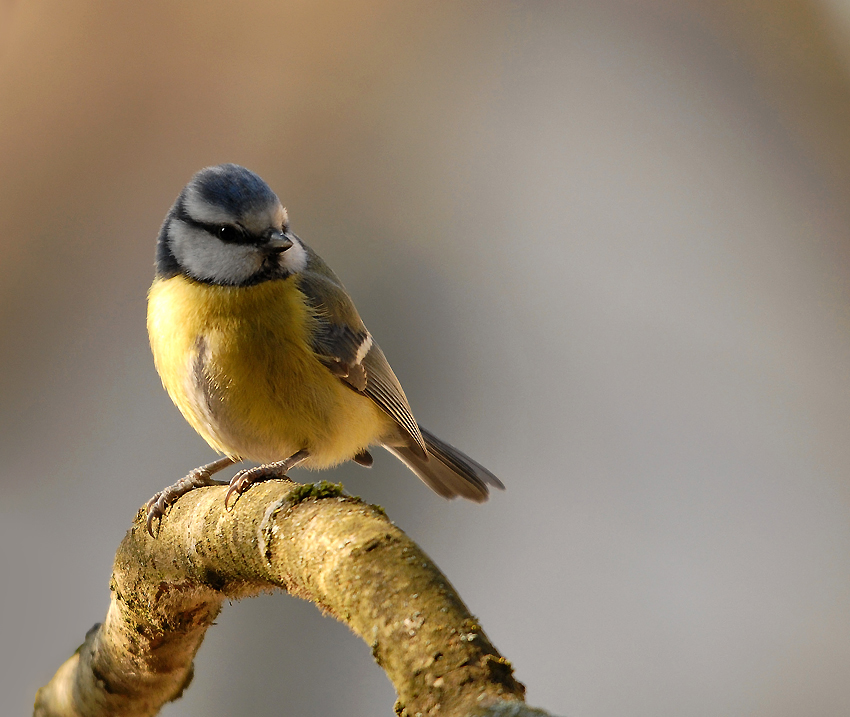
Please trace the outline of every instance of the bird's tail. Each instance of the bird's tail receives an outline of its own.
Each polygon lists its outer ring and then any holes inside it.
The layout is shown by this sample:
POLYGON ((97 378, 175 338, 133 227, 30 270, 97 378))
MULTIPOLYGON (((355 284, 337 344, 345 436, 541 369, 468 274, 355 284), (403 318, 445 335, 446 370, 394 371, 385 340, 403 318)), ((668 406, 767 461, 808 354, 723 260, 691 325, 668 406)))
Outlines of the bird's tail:
POLYGON ((487 500, 489 493, 489 486, 504 490, 504 486, 496 476, 481 465, 457 449, 441 440, 420 426, 420 430, 427 448, 428 458, 423 458, 411 449, 405 446, 384 445, 385 448, 398 458, 437 494, 449 499, 458 496, 480 503, 487 500))

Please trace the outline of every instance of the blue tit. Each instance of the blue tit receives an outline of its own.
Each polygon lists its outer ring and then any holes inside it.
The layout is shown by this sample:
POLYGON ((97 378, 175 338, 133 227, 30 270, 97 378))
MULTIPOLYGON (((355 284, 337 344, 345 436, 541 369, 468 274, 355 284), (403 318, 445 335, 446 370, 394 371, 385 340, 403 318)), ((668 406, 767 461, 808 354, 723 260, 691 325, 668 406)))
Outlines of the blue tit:
POLYGON ((337 276, 312 249, 290 230, 287 214, 274 192, 260 177, 239 165, 227 164, 202 169, 186 184, 165 219, 156 244, 156 276, 149 292, 147 324, 155 366, 169 395, 189 423, 223 458, 201 467, 154 496, 148 504, 148 530, 169 505, 193 488, 220 483, 211 475, 234 463, 247 460, 261 464, 235 474, 225 498, 225 505, 257 481, 283 476, 294 466, 323 470, 348 460, 371 466, 370 445, 384 446, 440 496, 483 502, 488 496, 488 487, 504 488, 496 475, 420 426, 415 419, 401 385, 337 276))

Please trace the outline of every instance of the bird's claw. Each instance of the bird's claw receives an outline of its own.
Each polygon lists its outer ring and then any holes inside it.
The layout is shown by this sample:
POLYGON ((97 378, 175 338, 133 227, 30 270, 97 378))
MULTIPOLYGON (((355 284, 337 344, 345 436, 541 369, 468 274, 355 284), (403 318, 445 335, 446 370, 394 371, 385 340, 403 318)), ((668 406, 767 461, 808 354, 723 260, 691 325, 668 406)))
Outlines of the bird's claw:
POLYGON ((159 521, 159 526, 168 507, 174 503, 181 497, 195 488, 218 484, 220 483, 211 477, 214 473, 233 462, 229 459, 221 459, 213 463, 195 469, 175 483, 156 493, 146 504, 146 528, 151 537, 156 537, 153 529, 154 521, 159 521))
POLYGON ((306 460, 310 454, 306 449, 302 449, 285 460, 242 470, 235 474, 231 480, 229 488, 225 496, 225 509, 230 513, 234 507, 230 503, 230 499, 235 495, 236 501, 252 484, 272 479, 288 479, 287 471, 306 460))
POLYGON ((225 508, 227 512, 232 512, 238 498, 255 483, 264 481, 273 478, 287 478, 285 469, 281 470, 275 467, 262 465, 256 467, 242 470, 235 474, 231 481, 224 500, 225 508), (235 498, 233 504, 230 503, 231 498, 235 498))
POLYGON ((153 539, 156 537, 153 528, 154 521, 157 520, 157 534, 161 525, 161 521, 167 506, 163 499, 164 491, 159 491, 146 503, 146 525, 147 531, 153 539))

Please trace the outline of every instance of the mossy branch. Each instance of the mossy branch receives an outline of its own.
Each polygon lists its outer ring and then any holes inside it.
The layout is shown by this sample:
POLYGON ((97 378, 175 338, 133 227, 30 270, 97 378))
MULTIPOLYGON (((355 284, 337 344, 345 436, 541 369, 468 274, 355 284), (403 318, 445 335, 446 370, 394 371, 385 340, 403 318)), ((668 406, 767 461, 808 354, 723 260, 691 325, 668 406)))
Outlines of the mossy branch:
POLYGON ((224 601, 247 597, 278 588, 313 602, 323 611, 343 622, 368 643, 399 694, 396 710, 399 715, 542 715, 523 704, 524 687, 513 677, 511 665, 498 653, 448 581, 424 553, 377 508, 342 493, 340 487, 325 483, 308 487, 287 481, 271 481, 255 486, 240 498, 231 514, 223 511, 224 486, 198 489, 180 498, 163 520, 157 540, 149 537, 141 511, 117 551, 111 584, 112 598, 104 623, 90 630, 83 644, 36 696, 35 715, 42 717, 148 716, 157 714, 164 703, 178 698, 191 681, 193 658, 224 601))

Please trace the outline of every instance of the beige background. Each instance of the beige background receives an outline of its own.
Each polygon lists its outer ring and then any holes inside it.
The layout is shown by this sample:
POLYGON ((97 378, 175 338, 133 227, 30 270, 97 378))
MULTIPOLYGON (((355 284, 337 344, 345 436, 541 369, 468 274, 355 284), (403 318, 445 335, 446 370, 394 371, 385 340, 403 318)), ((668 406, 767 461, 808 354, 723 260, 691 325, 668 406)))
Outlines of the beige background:
MULTIPOLYGON (((509 487, 485 506, 442 502, 386 454, 370 473, 351 465, 326 475, 384 508, 440 564, 527 685, 529 701, 566 716, 751 715, 850 715, 850 382, 850 82, 850 9, 847 2, 282 2, 145 2, 0 1, 0 570, 0 712, 27 715, 35 692, 105 613, 112 554, 138 507, 156 490, 212 456, 162 392, 145 343, 144 306, 158 225, 180 188, 200 166, 236 161, 262 174, 288 206, 294 228, 339 272, 402 380, 420 421, 490 466, 509 487)), ((168 715, 390 715, 393 692, 362 643, 307 604, 278 594, 227 607, 198 655, 196 680, 185 698, 163 711, 168 715)))

